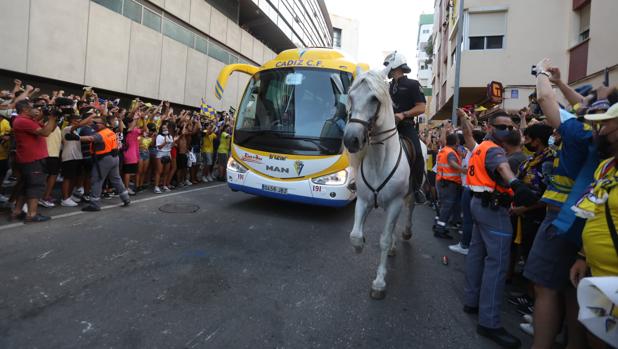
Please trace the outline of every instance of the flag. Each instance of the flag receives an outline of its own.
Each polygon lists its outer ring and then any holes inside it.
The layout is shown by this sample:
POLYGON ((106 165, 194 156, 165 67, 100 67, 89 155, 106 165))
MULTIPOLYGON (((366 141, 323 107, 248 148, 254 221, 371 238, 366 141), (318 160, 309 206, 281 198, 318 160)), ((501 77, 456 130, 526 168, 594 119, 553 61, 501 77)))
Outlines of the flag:
POLYGON ((216 110, 211 106, 206 103, 202 97, 201 102, 201 114, 206 116, 211 119, 214 119, 216 115, 216 110))

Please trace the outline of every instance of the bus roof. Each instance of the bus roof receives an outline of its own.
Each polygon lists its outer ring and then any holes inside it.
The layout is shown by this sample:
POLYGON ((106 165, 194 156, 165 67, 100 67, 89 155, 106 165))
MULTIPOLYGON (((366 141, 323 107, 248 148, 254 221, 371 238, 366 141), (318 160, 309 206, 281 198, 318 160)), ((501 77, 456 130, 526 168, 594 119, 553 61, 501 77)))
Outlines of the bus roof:
POLYGON ((344 54, 339 50, 328 48, 296 48, 282 51, 274 59, 267 62, 259 69, 262 70, 289 67, 310 67, 328 69, 332 69, 355 73, 359 66, 363 71, 368 69, 368 64, 357 64, 346 58, 344 54))

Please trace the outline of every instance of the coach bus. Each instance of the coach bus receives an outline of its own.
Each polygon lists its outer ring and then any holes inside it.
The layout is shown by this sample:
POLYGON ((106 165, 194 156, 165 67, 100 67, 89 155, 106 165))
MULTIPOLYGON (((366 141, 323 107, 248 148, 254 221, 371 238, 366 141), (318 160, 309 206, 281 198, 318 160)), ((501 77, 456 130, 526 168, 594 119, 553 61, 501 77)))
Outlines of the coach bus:
POLYGON ((349 60, 339 51, 326 48, 287 49, 260 67, 245 64, 232 64, 223 68, 219 75, 215 89, 216 98, 222 98, 228 77, 234 72, 241 72, 251 76, 236 112, 230 157, 227 166, 227 181, 230 189, 256 195, 303 203, 337 207, 345 206, 356 198, 348 185, 354 178, 342 140, 347 118, 346 106, 348 90, 356 74, 369 68, 366 64, 356 64, 349 60))

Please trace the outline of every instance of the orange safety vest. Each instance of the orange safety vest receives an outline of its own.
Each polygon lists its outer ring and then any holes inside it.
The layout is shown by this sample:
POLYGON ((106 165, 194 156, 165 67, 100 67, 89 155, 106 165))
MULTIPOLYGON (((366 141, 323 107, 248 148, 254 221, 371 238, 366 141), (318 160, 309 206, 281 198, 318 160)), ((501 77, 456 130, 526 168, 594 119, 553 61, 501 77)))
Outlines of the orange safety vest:
POLYGON ((485 166, 485 162, 488 150, 495 147, 500 147, 492 141, 486 140, 477 146, 470 159, 469 160, 467 176, 467 184, 472 191, 477 193, 488 192, 492 192, 495 190, 502 193, 507 193, 513 196, 513 192, 511 189, 498 185, 489 175, 485 166))
POLYGON ((450 146, 446 146, 440 150, 437 156, 437 174, 436 179, 437 181, 444 180, 451 181, 462 185, 461 175, 460 171, 450 166, 448 160, 449 155, 452 153, 456 156, 457 162, 461 167, 461 158, 457 152, 450 146))
POLYGON ((98 132, 101 136, 103 140, 103 145, 104 145, 103 149, 97 150, 94 149, 94 143, 92 143, 91 150, 95 155, 104 155, 109 153, 115 150, 118 150, 118 144, 117 137, 114 131, 108 128, 104 128, 98 132))

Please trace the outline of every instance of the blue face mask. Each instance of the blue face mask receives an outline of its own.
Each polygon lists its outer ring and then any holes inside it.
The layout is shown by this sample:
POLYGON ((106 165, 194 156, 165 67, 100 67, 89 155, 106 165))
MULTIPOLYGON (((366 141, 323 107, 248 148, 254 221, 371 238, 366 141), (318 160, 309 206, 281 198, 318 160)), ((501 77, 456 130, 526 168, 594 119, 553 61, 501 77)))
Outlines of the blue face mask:
POLYGON ((493 133, 493 137, 497 140, 499 141, 503 141, 507 139, 510 134, 510 131, 507 129, 504 130, 494 129, 493 133))
POLYGON ((548 146, 554 146, 555 144, 555 140, 554 136, 550 136, 548 139, 548 146))

